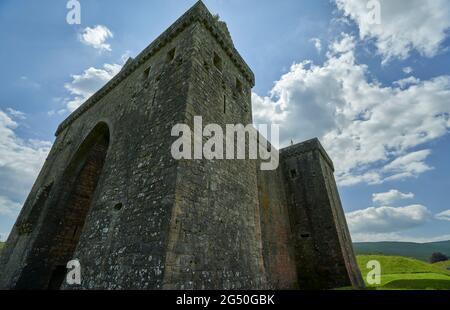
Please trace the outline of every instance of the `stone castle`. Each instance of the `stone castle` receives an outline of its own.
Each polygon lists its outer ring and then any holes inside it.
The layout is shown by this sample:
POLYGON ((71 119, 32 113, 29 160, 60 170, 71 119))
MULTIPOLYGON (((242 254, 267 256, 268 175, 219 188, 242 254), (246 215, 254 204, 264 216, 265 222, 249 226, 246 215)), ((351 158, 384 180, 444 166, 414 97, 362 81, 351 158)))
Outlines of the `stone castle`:
POLYGON ((280 167, 273 171, 261 171, 256 160, 174 160, 169 150, 176 137, 171 137, 171 127, 178 123, 192 124, 194 116, 202 116, 205 123, 228 124, 248 124, 252 123, 251 90, 255 82, 253 73, 235 49, 226 25, 211 14, 200 0, 133 60, 128 60, 119 74, 108 83, 62 123, 56 133, 56 140, 9 237, 0 261, 0 288, 19 289, 327 289, 347 286, 362 287, 363 281, 353 252, 351 240, 333 174, 333 163, 316 138, 279 151, 280 167), (66 263, 77 258, 81 263, 82 284, 74 287, 65 283, 66 263))

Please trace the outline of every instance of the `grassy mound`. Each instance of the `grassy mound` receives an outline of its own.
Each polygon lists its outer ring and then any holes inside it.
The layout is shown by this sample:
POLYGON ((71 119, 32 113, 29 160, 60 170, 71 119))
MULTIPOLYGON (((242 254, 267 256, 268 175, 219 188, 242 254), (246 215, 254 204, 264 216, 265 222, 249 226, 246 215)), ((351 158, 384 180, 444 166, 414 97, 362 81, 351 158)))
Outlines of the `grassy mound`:
POLYGON ((384 289, 391 289, 412 290, 450 290, 450 279, 413 279, 409 280, 405 279, 397 279, 399 280, 394 280, 390 282, 383 286, 384 289))
POLYGON ((447 261, 435 263, 432 265, 435 266, 448 270, 450 270, 450 260, 447 261))
POLYGON ((394 256, 370 255, 362 255, 357 257, 358 264, 366 282, 367 274, 371 269, 367 269, 367 263, 372 260, 376 260, 380 262, 381 266, 381 284, 377 285, 370 285, 366 283, 367 288, 384 289, 412 289, 416 290, 431 289, 450 289, 450 271, 435 264, 430 264, 410 258, 394 256))

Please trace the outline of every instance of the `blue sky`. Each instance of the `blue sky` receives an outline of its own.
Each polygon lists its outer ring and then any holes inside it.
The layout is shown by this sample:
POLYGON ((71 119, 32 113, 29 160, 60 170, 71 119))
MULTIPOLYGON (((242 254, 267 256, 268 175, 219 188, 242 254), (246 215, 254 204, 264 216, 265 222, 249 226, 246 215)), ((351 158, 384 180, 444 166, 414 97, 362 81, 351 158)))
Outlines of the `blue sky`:
MULTIPOLYGON (((275 122, 281 125, 282 140, 285 144, 292 139, 296 142, 318 136, 335 162, 341 196, 353 237, 357 241, 402 240, 423 242, 450 239, 450 207, 447 196, 450 185, 450 137, 448 133, 450 126, 450 3, 445 0, 424 1, 420 0, 374 1, 380 4, 380 22, 373 24, 367 17, 370 10, 365 0, 332 0, 310 1, 288 0, 209 0, 204 3, 227 23, 237 48, 257 76, 252 98, 255 122, 275 122)), ((127 57, 135 56, 191 6, 195 1, 170 0, 158 1, 81 0, 81 25, 69 25, 66 21, 66 1, 44 0, 40 1, 4 0, 0 2, 0 66, 4 74, 0 76, 0 239, 7 236, 51 146, 57 126, 75 108, 119 71, 127 57)))

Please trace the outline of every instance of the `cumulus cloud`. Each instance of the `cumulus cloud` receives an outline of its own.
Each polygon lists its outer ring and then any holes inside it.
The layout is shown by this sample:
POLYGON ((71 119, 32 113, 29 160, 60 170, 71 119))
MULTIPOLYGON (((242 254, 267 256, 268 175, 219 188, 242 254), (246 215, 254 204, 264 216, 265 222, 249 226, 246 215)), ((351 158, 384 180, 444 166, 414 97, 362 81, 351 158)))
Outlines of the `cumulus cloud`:
POLYGON ((381 12, 381 19, 379 24, 374 23, 370 17, 373 12, 373 7, 368 8, 368 2, 359 0, 335 0, 338 8, 347 17, 356 22, 358 26, 361 39, 373 39, 379 52, 383 57, 385 62, 395 58, 404 59, 408 58, 412 51, 414 50, 427 57, 434 57, 442 48, 442 43, 446 39, 450 25, 450 2, 447 0, 435 0, 431 1, 415 0, 379 0, 381 12))
POLYGON ((450 210, 445 210, 447 211, 444 211, 435 215, 436 219, 448 221, 450 221, 450 210))
POLYGON ((318 52, 319 53, 321 53, 322 49, 322 44, 320 39, 318 38, 313 38, 309 41, 311 42, 315 45, 314 46, 318 52))
POLYGON ((330 53, 329 51, 328 57, 335 56, 333 55, 349 52, 355 49, 356 45, 356 42, 354 37, 346 33, 341 33, 341 37, 340 40, 337 40, 333 42, 330 48, 330 53))
POLYGON ((111 45, 106 42, 109 38, 113 38, 113 34, 106 26, 98 25, 92 28, 87 27, 83 30, 79 37, 79 38, 82 43, 102 51, 104 50, 111 51, 111 45))
POLYGON ((424 205, 410 205, 403 207, 389 207, 385 206, 381 207, 372 207, 362 210, 347 213, 347 222, 352 233, 393 233, 403 231, 423 225, 431 218, 431 213, 424 205))
POLYGON ((51 146, 51 142, 34 140, 25 140, 21 139, 16 135, 15 130, 19 125, 7 115, 4 111, 0 110, 0 206, 0 215, 17 216, 21 206, 46 158, 51 146))
POLYGON ((74 97, 67 102, 67 109, 71 112, 75 110, 90 97, 111 79, 121 70, 122 66, 118 64, 105 64, 102 69, 91 67, 85 70, 82 74, 78 75, 73 75, 71 83, 66 83, 65 87, 74 97))
POLYGON ((367 66, 357 63, 354 53, 355 39, 347 34, 342 34, 340 39, 330 45, 326 60, 323 65, 316 65, 309 60, 293 64, 290 71, 277 80, 268 96, 252 95, 255 123, 280 123, 282 145, 288 145, 290 140, 301 141, 315 137, 319 137, 335 162, 337 179, 340 185, 347 186, 361 183, 378 184, 383 182, 417 176, 432 169, 424 162, 430 154, 430 150, 412 151, 425 143, 446 135, 450 126, 450 76, 438 76, 429 80, 406 84, 400 87, 396 84, 386 86, 370 79, 370 72, 367 66))
POLYGON ((394 189, 390 190, 390 191, 382 193, 374 193, 372 196, 372 200, 374 203, 378 203, 380 205, 390 205, 396 202, 401 200, 410 199, 414 198, 415 195, 412 193, 403 193, 398 190, 394 189))
POLYGON ((423 173, 433 169, 433 168, 427 165, 424 161, 432 152, 429 150, 423 150, 421 151, 413 152, 404 156, 399 157, 384 167, 383 170, 394 174, 386 179, 392 180, 397 180, 406 178, 415 177, 423 173))
POLYGON ((401 88, 405 88, 411 85, 416 85, 420 83, 420 79, 416 78, 412 76, 410 76, 410 77, 396 81, 395 80, 394 84, 399 86, 401 88))

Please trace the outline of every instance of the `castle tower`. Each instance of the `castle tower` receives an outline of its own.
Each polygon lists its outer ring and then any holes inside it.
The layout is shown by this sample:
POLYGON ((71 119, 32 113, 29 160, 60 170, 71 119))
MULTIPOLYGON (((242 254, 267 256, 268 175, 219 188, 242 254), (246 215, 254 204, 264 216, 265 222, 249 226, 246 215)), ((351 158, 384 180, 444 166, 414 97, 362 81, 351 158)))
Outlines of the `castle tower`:
POLYGON ((263 288, 265 281, 262 258, 257 197, 256 163, 247 161, 175 161, 171 155, 171 145, 177 138, 170 135, 172 127, 179 123, 193 127, 194 116, 202 116, 205 123, 251 123, 251 89, 255 83, 253 74, 234 47, 225 24, 213 17, 202 2, 198 2, 138 56, 126 64, 120 73, 64 121, 57 130, 55 143, 11 233, 1 259, 0 288, 69 288, 63 284, 67 261, 79 258, 82 270, 82 288, 89 289, 226 289, 263 288))
POLYGON ((364 283, 359 270, 353 250, 351 239, 334 177, 334 166, 331 160, 317 139, 313 139, 281 150, 280 154, 286 191, 287 205, 290 222, 293 249, 296 263, 297 277, 299 287, 320 289, 352 286, 358 288, 364 287, 364 283))
POLYGON ((171 133, 175 124, 186 124, 192 129, 198 116, 202 117, 203 124, 248 124, 252 123, 251 90, 254 85, 254 75, 235 48, 226 25, 211 14, 200 0, 134 59, 130 59, 117 75, 61 124, 56 133, 56 140, 15 224, 0 258, 0 288, 34 289, 231 289, 292 288, 325 288, 350 285, 359 286, 360 275, 355 262, 350 239, 334 181, 331 163, 317 145, 312 149, 301 144, 280 152, 280 169, 261 172, 257 160, 175 160, 171 153, 172 145, 179 138, 171 133), (81 265, 82 282, 80 286, 70 286, 64 283, 67 262, 77 258, 81 265), (304 147, 313 157, 304 160, 304 147), (295 168, 298 178, 290 174, 295 168))

